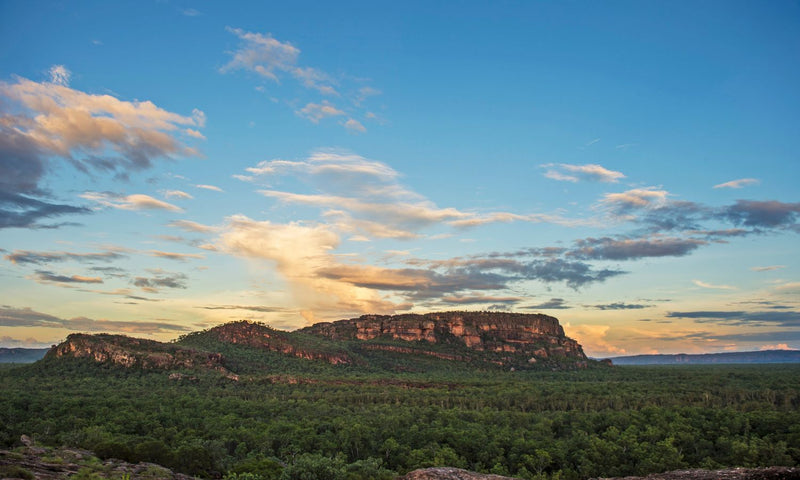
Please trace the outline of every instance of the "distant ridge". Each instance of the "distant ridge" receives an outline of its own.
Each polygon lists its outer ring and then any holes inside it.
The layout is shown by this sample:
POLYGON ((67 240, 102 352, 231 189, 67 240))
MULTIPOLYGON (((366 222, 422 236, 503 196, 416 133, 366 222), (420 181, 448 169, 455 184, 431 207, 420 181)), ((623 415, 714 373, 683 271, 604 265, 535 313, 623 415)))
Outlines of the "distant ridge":
POLYGON ((50 348, 0 348, 0 363, 32 363, 42 359, 49 349, 50 348))
POLYGON ((616 365, 680 365, 703 364, 755 364, 778 363, 800 363, 800 350, 766 350, 762 351, 740 352, 732 352, 705 354, 664 354, 613 357, 609 359, 616 365))

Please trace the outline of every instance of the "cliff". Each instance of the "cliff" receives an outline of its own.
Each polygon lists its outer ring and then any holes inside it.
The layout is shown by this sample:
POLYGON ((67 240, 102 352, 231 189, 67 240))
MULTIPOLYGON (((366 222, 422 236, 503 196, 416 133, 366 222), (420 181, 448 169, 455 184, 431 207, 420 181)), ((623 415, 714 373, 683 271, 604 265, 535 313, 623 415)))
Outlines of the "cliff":
POLYGON ((442 312, 425 314, 385 315, 366 315, 353 319, 319 323, 300 331, 326 337, 335 340, 358 340, 363 341, 388 340, 462 346, 474 352, 486 352, 497 363, 510 363, 524 356, 530 364, 545 359, 569 359, 583 361, 587 358, 581 347, 576 341, 565 336, 563 329, 556 318, 540 314, 529 314, 486 312, 442 312))
POLYGON ((310 341, 294 332, 287 332, 274 329, 262 324, 245 321, 237 321, 218 326, 201 333, 206 335, 214 340, 227 344, 239 345, 276 352, 289 356, 310 360, 318 360, 334 365, 352 363, 352 359, 344 350, 335 348, 335 345, 310 341))
POLYGON ((172 370, 177 369, 193 369, 197 368, 215 370, 233 379, 239 379, 236 375, 230 373, 223 365, 224 358, 221 354, 212 352, 203 352, 151 340, 134 338, 121 335, 98 334, 94 335, 82 334, 70 334, 65 341, 49 350, 44 359, 62 358, 66 357, 90 359, 101 364, 110 364, 129 368, 138 367, 144 369, 172 370))
MULTIPOLYGON (((558 369, 587 367, 589 363, 579 343, 565 336, 556 318, 543 315, 485 312, 444 312, 388 316, 368 315, 352 319, 321 323, 296 331, 280 331, 263 324, 244 321, 233 322, 185 335, 172 344, 117 335, 72 334, 61 344, 52 348, 44 358, 80 358, 127 368, 170 370, 215 370, 235 380, 242 374, 251 375, 297 373, 326 365, 349 365, 371 370, 406 371, 429 371, 437 369, 502 367, 511 369, 538 368, 558 369)), ((183 378, 182 374, 175 373, 175 378, 183 378)))

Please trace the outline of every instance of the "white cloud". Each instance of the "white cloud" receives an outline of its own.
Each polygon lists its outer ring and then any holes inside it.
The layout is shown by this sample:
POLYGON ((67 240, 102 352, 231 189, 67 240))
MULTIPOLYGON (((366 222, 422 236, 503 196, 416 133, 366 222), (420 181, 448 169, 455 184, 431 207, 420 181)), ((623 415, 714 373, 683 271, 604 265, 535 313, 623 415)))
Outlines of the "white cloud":
POLYGON ((313 123, 317 124, 320 120, 329 117, 345 115, 344 111, 338 109, 328 101, 321 101, 323 102, 318 104, 314 103, 309 103, 304 107, 296 112, 297 115, 307 119, 313 123))
POLYGON ((202 189, 219 192, 224 192, 224 190, 219 187, 213 185, 203 184, 198 184, 194 186, 197 188, 202 189))
POLYGON ((337 91, 332 86, 333 81, 329 75, 317 69, 299 65, 298 60, 301 52, 298 48, 287 42, 282 42, 274 38, 269 34, 261 34, 228 27, 228 31, 238 36, 243 42, 239 49, 231 53, 233 57, 230 62, 221 68, 221 72, 225 73, 234 70, 243 69, 251 71, 276 82, 280 82, 280 76, 287 75, 297 80, 305 87, 327 95, 338 95, 337 91))
POLYGON ((183 212, 183 209, 175 205, 165 202, 144 194, 134 194, 125 196, 104 192, 86 192, 79 197, 94 201, 101 205, 117 209, 128 210, 166 210, 176 212, 183 212))
POLYGON ((71 76, 71 72, 63 65, 54 65, 49 69, 50 79, 51 83, 63 86, 68 86, 71 76))
POLYGON ((396 305, 383 299, 376 290, 357 286, 319 273, 341 267, 332 252, 340 243, 339 236, 328 226, 320 224, 307 225, 295 222, 288 224, 275 224, 268 221, 256 221, 241 215, 229 217, 226 227, 219 239, 219 247, 224 251, 241 257, 268 260, 272 262, 291 288, 293 303, 307 310, 338 315, 348 312, 395 312, 396 305))
POLYGON ((760 184, 760 180, 753 178, 744 178, 731 181, 716 185, 713 187, 714 189, 725 188, 732 188, 737 189, 741 188, 745 186, 756 185, 760 184))
POLYGON ((581 180, 611 183, 617 182, 626 176, 620 172, 610 170, 596 164, 575 165, 569 164, 546 164, 541 166, 548 169, 545 175, 548 178, 563 181, 577 182, 581 180))
POLYGON ((151 166, 153 158, 198 155, 197 150, 182 144, 172 134, 183 127, 202 127, 205 121, 203 112, 195 109, 190 116, 183 116, 160 108, 149 101, 123 101, 109 95, 97 95, 85 93, 65 86, 70 74, 67 70, 58 66, 51 72, 53 82, 39 83, 18 77, 15 83, 0 82, 0 97, 4 97, 7 104, 13 105, 15 113, 3 116, 3 136, 11 136, 5 143, 23 146, 28 149, 26 163, 32 158, 43 165, 38 171, 45 171, 46 156, 53 155, 66 158, 83 170, 119 171, 138 170, 151 166))
POLYGON ((707 283, 699 280, 693 280, 694 284, 700 287, 709 289, 730 290, 736 290, 737 288, 733 286, 727 285, 719 285, 707 283))
POLYGON ((659 190, 654 187, 633 189, 620 193, 612 193, 604 195, 601 203, 616 210, 641 209, 657 208, 666 204, 669 193, 664 190, 659 190))
POLYGON ((357 133, 362 133, 366 132, 366 128, 359 122, 353 118, 349 118, 344 124, 345 128, 352 132, 357 133))
POLYGON ((188 193, 178 190, 168 190, 164 192, 164 196, 167 198, 192 199, 194 198, 194 197, 188 193))
POLYGON ((769 266, 761 266, 751 267, 751 270, 757 272, 772 271, 780 269, 786 268, 786 265, 771 265, 769 266))
POLYGON ((177 220, 171 222, 166 225, 168 226, 178 228, 185 231, 189 232, 198 233, 208 233, 218 231, 217 227, 208 226, 193 221, 185 220, 177 220))

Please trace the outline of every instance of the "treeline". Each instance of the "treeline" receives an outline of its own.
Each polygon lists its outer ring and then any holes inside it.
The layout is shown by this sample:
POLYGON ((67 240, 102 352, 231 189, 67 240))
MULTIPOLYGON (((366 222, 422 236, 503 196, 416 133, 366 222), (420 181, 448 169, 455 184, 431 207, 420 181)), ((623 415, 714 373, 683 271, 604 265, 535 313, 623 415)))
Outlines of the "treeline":
POLYGON ((101 367, 82 361, 58 361, 0 370, 0 445, 14 447, 23 433, 43 444, 75 446, 95 451, 99 456, 158 463, 179 471, 207 478, 248 479, 387 479, 419 467, 449 466, 532 479, 576 479, 598 476, 642 475, 681 468, 786 465, 800 464, 800 366, 623 367, 567 372, 501 372, 387 376, 362 374, 244 378, 238 383, 210 374, 170 380, 166 373, 101 367))

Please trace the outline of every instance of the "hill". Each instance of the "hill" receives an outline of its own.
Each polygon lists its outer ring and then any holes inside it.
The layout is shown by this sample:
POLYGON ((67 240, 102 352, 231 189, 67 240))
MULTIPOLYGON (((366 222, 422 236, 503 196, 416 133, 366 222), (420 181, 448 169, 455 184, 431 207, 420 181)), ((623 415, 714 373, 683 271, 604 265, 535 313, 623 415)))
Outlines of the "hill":
POLYGON ((544 315, 483 312, 445 312, 420 315, 403 315, 389 316, 367 315, 353 319, 321 323, 296 331, 280 331, 263 324, 244 321, 233 322, 182 336, 171 344, 117 335, 101 334, 97 335, 73 334, 47 354, 46 359, 78 358, 121 367, 183 371, 196 370, 215 371, 236 380, 240 374, 286 374, 322 372, 338 367, 368 372, 425 372, 484 369, 541 369, 558 370, 582 368, 599 363, 588 360, 579 344, 565 335, 556 318, 544 315))
POLYGON ((616 365, 679 365, 702 364, 756 364, 779 363, 800 363, 800 350, 766 350, 764 351, 715 353, 711 354, 666 354, 613 357, 609 359, 616 365))
POLYGON ((49 349, 47 348, 0 348, 0 363, 32 363, 42 359, 49 349))

